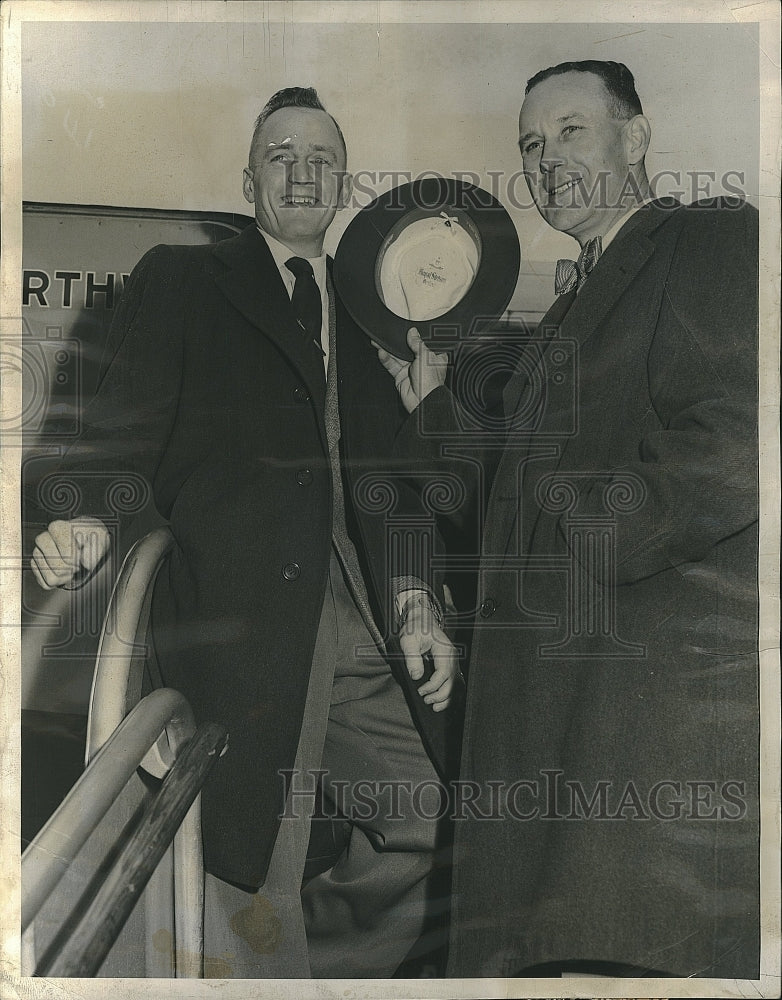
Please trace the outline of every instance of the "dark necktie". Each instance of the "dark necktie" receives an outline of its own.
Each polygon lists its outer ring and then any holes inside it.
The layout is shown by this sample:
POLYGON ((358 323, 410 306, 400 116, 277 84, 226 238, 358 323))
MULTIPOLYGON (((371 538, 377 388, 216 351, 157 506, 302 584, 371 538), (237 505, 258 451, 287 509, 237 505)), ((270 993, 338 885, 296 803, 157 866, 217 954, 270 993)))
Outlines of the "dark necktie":
POLYGON ((325 356, 321 345, 322 311, 322 303, 320 291, 315 280, 311 264, 305 258, 293 257, 286 261, 286 266, 296 278, 291 301, 293 312, 302 331, 303 338, 309 347, 315 346, 320 356, 325 356))
POLYGON ((557 260, 555 278, 555 291, 557 295, 569 292, 580 287, 594 268, 602 252, 602 238, 598 236, 590 240, 583 246, 577 261, 566 259, 557 260))

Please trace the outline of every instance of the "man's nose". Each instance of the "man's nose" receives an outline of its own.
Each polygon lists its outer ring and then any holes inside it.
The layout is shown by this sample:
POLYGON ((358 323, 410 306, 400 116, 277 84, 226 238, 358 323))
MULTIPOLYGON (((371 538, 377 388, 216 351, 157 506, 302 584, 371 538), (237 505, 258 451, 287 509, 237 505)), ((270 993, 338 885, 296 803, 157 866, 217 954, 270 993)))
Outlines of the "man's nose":
POLYGON ((313 171, 310 164, 305 160, 296 160, 291 165, 289 172, 289 179, 291 183, 312 183, 314 179, 313 171))
POLYGON ((540 170, 544 173, 548 174, 553 172, 559 167, 564 166, 565 160, 553 149, 545 149, 539 161, 540 170))

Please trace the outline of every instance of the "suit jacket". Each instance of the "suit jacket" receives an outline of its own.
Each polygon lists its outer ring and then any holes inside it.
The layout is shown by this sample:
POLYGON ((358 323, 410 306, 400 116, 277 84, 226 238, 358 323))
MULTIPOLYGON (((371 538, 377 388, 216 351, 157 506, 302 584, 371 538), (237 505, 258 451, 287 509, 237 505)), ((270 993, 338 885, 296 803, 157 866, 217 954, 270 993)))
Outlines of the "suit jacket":
MULTIPOLYGON (((489 781, 501 782, 507 798, 501 822, 467 815, 456 827, 451 976, 509 975, 543 962, 615 962, 682 976, 758 977, 758 968, 757 407, 757 212, 745 204, 680 206, 657 202, 643 208, 622 228, 580 291, 553 303, 505 390, 506 438, 486 509, 468 690, 462 777, 482 789, 482 812, 491 813, 489 781)), ((446 389, 425 399, 419 421, 446 429, 459 418, 446 389)), ((413 432, 407 426, 397 447, 414 451, 413 432)))
MULTIPOLYGON (((208 247, 158 246, 147 253, 130 276, 110 332, 110 364, 85 418, 85 430, 64 463, 76 490, 68 514, 92 514, 112 522, 124 510, 137 509, 146 492, 170 526, 177 544, 157 580, 152 604, 152 637, 164 682, 187 695, 198 721, 212 719, 228 726, 229 746, 202 795, 206 869, 225 879, 250 887, 262 885, 279 823, 283 786, 278 770, 293 766, 328 570, 332 531, 332 484, 324 416, 325 383, 321 358, 304 344, 280 275, 264 240, 253 225, 236 237, 208 247)), ((337 300, 338 369, 343 485, 349 534, 356 548, 378 628, 389 635, 390 578, 403 572, 430 582, 429 566, 416 545, 409 546, 405 565, 392 565, 388 523, 409 498, 384 463, 405 413, 373 349, 337 300)), ((450 722, 422 707, 402 664, 392 657, 392 666, 415 708, 427 747, 442 748, 450 722)))

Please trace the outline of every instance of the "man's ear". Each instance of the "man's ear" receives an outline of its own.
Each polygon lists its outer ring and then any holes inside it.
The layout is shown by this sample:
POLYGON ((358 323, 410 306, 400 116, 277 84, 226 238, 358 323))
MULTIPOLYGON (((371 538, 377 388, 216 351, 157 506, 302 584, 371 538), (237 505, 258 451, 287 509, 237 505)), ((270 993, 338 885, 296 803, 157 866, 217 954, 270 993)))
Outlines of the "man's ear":
POLYGON ((640 114, 635 116, 625 123, 624 129, 625 147, 629 165, 635 165, 643 160, 648 149, 651 137, 651 128, 647 118, 640 114))
POLYGON ((338 209, 343 209, 349 205, 353 189, 353 176, 349 173, 345 172, 342 178, 342 182, 339 199, 338 209))
POLYGON ((253 178, 249 168, 244 168, 243 172, 242 187, 243 193, 246 201, 252 204, 255 202, 255 198, 253 184, 253 178))

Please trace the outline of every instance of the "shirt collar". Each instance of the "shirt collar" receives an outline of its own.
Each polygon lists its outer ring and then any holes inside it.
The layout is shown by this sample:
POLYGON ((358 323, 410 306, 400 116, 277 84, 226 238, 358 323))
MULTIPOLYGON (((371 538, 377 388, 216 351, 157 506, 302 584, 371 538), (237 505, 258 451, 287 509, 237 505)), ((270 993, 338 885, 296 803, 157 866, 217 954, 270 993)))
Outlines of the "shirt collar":
MULTIPOLYGON (((300 256, 264 230, 256 221, 256 226, 259 232, 265 240, 274 259, 280 273, 286 284, 291 286, 295 280, 293 274, 286 268, 286 263, 291 257, 300 256)), ((327 256, 325 252, 318 257, 314 258, 306 258, 312 266, 315 279, 322 295, 326 286, 326 266, 327 256)))

